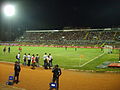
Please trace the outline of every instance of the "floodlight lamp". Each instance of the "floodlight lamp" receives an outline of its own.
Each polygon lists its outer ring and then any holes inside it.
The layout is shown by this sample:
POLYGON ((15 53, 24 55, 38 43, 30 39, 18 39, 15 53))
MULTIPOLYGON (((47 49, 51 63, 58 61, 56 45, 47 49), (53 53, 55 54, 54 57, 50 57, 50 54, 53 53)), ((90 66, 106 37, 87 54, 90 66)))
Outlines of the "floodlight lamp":
POLYGON ((66 37, 62 36, 63 39, 66 37))
POLYGON ((3 9, 5 15, 8 16, 13 16, 15 13, 15 7, 12 5, 5 5, 3 9))

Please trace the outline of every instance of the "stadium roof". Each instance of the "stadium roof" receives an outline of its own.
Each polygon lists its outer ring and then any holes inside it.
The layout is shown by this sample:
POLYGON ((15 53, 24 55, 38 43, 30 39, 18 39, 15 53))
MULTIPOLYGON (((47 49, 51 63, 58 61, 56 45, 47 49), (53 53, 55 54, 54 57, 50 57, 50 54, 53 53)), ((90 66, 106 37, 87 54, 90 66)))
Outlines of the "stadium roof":
POLYGON ((28 30, 25 32, 57 32, 61 31, 64 32, 77 31, 120 31, 120 28, 105 28, 103 29, 70 29, 58 30, 28 30))
POLYGON ((28 30, 25 32, 57 32, 61 30, 59 30, 28 30))

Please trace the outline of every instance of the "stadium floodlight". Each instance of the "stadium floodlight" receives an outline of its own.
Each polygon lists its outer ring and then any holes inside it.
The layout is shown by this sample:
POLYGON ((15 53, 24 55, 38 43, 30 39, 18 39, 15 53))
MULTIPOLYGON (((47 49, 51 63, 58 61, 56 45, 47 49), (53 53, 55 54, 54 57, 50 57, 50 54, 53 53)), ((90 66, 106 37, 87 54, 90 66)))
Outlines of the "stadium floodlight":
POLYGON ((13 5, 7 4, 9 5, 5 5, 3 8, 3 11, 6 16, 13 16, 15 13, 15 7, 13 5))
POLYGON ((63 39, 66 37, 62 36, 63 39))

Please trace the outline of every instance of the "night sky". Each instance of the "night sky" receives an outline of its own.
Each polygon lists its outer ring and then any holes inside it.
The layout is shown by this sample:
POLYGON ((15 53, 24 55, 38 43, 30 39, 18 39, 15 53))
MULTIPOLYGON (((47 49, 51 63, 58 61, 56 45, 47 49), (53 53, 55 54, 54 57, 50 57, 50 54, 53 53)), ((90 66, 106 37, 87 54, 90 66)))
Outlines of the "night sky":
POLYGON ((55 29, 65 27, 104 27, 109 27, 116 26, 120 25, 120 0, 3 0, 3 2, 8 1, 13 4, 16 5, 16 15, 13 21, 14 22, 19 26, 20 25, 26 26, 29 29, 43 29, 41 28, 48 29, 55 29))

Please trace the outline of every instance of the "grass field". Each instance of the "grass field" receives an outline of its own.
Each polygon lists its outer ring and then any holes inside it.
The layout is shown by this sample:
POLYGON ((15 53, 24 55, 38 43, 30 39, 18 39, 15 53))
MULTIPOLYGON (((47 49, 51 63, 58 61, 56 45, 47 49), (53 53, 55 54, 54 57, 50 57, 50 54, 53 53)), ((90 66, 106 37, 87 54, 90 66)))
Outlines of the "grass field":
MULTIPOLYGON (((22 46, 22 50, 23 49, 21 53, 21 63, 23 63, 23 62, 22 58, 24 53, 30 53, 31 55, 34 54, 39 54, 40 58, 40 64, 43 65, 43 57, 44 53, 48 53, 47 54, 51 53, 53 57, 53 64, 59 64, 60 66, 60 67, 68 69, 72 69, 89 70, 106 71, 112 71, 110 70, 120 71, 120 69, 118 68, 116 68, 112 69, 114 68, 99 69, 95 67, 101 64, 106 61, 118 61, 118 50, 114 50, 112 54, 108 54, 101 52, 101 50, 100 49, 88 48, 78 48, 75 52, 75 49, 73 48, 67 48, 67 50, 65 50, 65 48, 49 47, 38 47, 26 46, 22 46)), ((5 46, 0 46, 0 61, 15 62, 16 60, 15 56, 16 56, 19 51, 18 50, 19 46, 11 46, 11 51, 12 52, 8 53, 9 52, 3 53, 3 49, 5 46)), ((5 47, 9 48, 8 47, 8 46, 5 47)))

